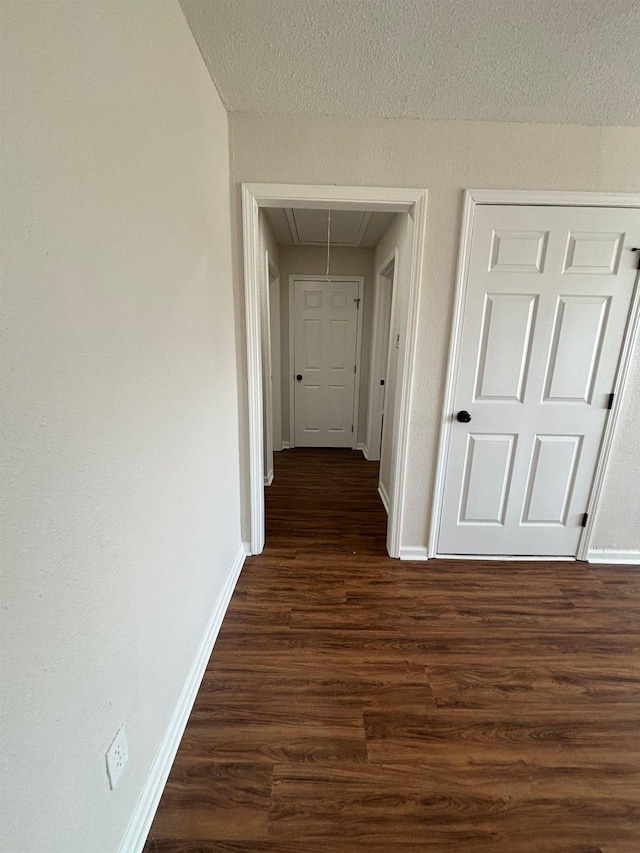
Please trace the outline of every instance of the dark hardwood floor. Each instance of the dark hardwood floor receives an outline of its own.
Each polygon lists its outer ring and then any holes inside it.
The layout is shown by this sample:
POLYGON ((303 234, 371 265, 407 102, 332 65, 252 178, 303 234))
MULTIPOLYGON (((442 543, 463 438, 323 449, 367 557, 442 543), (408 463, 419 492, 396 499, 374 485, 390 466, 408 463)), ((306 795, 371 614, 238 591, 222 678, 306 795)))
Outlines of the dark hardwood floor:
POLYGON ((389 560, 384 547, 386 517, 377 494, 377 466, 353 451, 295 450, 277 454, 276 479, 267 493, 267 547, 261 556, 248 559, 234 594, 145 848, 148 853, 450 853, 638 853, 640 849, 640 571, 630 567, 591 567, 580 563, 440 561, 411 563, 389 560))

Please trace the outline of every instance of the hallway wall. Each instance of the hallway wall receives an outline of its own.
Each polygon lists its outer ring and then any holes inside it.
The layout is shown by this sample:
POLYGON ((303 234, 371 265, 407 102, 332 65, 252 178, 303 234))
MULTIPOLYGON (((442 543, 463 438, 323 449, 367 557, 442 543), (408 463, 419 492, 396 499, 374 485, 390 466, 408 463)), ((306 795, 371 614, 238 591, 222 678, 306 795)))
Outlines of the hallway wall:
POLYGON ((117 853, 230 568, 241 557, 237 393, 231 272, 227 117, 177 2, 2 2, 2 384, 3 388, 2 625, 2 735, 2 850, 12 853, 117 853), (109 790, 104 754, 123 722, 128 736, 130 759, 116 790, 109 790))
MULTIPOLYGON (((427 244, 424 271, 426 286, 421 298, 415 378, 411 408, 410 457, 402 546, 426 547, 441 408, 464 187, 564 190, 640 191, 638 159, 640 128, 615 128, 560 125, 348 119, 305 116, 275 116, 237 112, 229 117, 233 181, 285 183, 421 187, 429 189, 427 244)), ((633 367, 622 404, 622 412, 592 544, 594 548, 640 550, 640 492, 638 488, 637 424, 640 420, 640 371, 633 367)), ((236 210, 234 238, 237 271, 241 250, 241 224, 236 210)))

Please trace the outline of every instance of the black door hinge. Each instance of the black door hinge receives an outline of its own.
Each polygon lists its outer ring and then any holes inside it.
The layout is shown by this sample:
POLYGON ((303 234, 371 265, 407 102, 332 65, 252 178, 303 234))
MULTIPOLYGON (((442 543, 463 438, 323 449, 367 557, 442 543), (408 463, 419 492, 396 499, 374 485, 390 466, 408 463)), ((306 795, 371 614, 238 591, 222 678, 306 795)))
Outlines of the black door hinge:
POLYGON ((638 252, 638 260, 637 269, 639 269, 640 271, 640 247, 634 247, 630 250, 633 252, 638 252))
POLYGON ((582 519, 581 525, 584 529, 586 527, 588 518, 588 513, 584 513, 582 519))
POLYGON ((354 426, 352 423, 351 428, 351 429, 352 434, 354 430, 354 426))
POLYGON ((613 392, 608 395, 608 399, 606 409, 611 410, 613 405, 614 399, 614 394, 613 392))
POLYGON ((383 379, 380 380, 380 385, 383 386, 385 385, 385 380, 383 379))

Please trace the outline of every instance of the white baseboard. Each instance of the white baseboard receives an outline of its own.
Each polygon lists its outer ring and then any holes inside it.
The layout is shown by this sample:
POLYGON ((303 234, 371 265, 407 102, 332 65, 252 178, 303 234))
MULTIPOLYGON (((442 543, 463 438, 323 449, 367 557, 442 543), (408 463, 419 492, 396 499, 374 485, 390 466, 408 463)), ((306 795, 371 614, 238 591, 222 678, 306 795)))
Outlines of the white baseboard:
POLYGON ((119 849, 119 853, 140 853, 143 848, 190 714, 209 659, 246 557, 245 543, 243 542, 230 567, 209 619, 199 646, 168 726, 163 737, 119 849))
POLYGON ((370 457, 369 453, 368 448, 365 442, 358 442, 356 446, 356 449, 361 451, 363 454, 366 460, 370 461, 370 457))
POLYGON ((443 560, 470 561, 470 560, 487 561, 512 562, 576 562, 576 558, 572 556, 556 556, 542 555, 534 556, 512 555, 494 555, 472 554, 444 554, 436 553, 433 558, 443 560))
POLYGON ((387 514, 389 514, 389 505, 390 501, 385 487, 382 482, 379 482, 378 489, 379 494, 387 514))
POLYGON ((272 484, 274 477, 274 472, 272 469, 264 478, 264 486, 268 487, 272 484))
POLYGON ((289 441, 282 441, 282 450, 288 449, 290 448, 290 444, 289 441))
POLYGON ((589 563, 602 564, 613 564, 636 565, 640 568, 640 551, 634 550, 620 550, 592 549, 587 552, 587 559, 589 563))
POLYGON ((399 556, 401 560, 425 561, 429 559, 427 547, 419 546, 401 546, 399 556))

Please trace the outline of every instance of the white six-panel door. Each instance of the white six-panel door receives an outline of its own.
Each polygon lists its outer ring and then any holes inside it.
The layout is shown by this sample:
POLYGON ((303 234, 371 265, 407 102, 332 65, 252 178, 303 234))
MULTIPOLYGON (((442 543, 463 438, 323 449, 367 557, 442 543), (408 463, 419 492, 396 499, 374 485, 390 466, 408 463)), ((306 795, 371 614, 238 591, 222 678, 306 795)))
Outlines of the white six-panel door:
POLYGON ((472 237, 454 397, 438 546, 441 554, 575 556, 592 483, 637 274, 636 257, 629 249, 640 244, 640 210, 611 208, 482 205, 477 207, 472 237), (456 416, 467 411, 471 421, 461 423, 456 416))
POLYGON ((354 443, 354 408, 356 381, 356 353, 360 286, 358 281, 297 280, 293 280, 294 369, 294 413, 296 446, 330 447, 352 447, 354 443))

